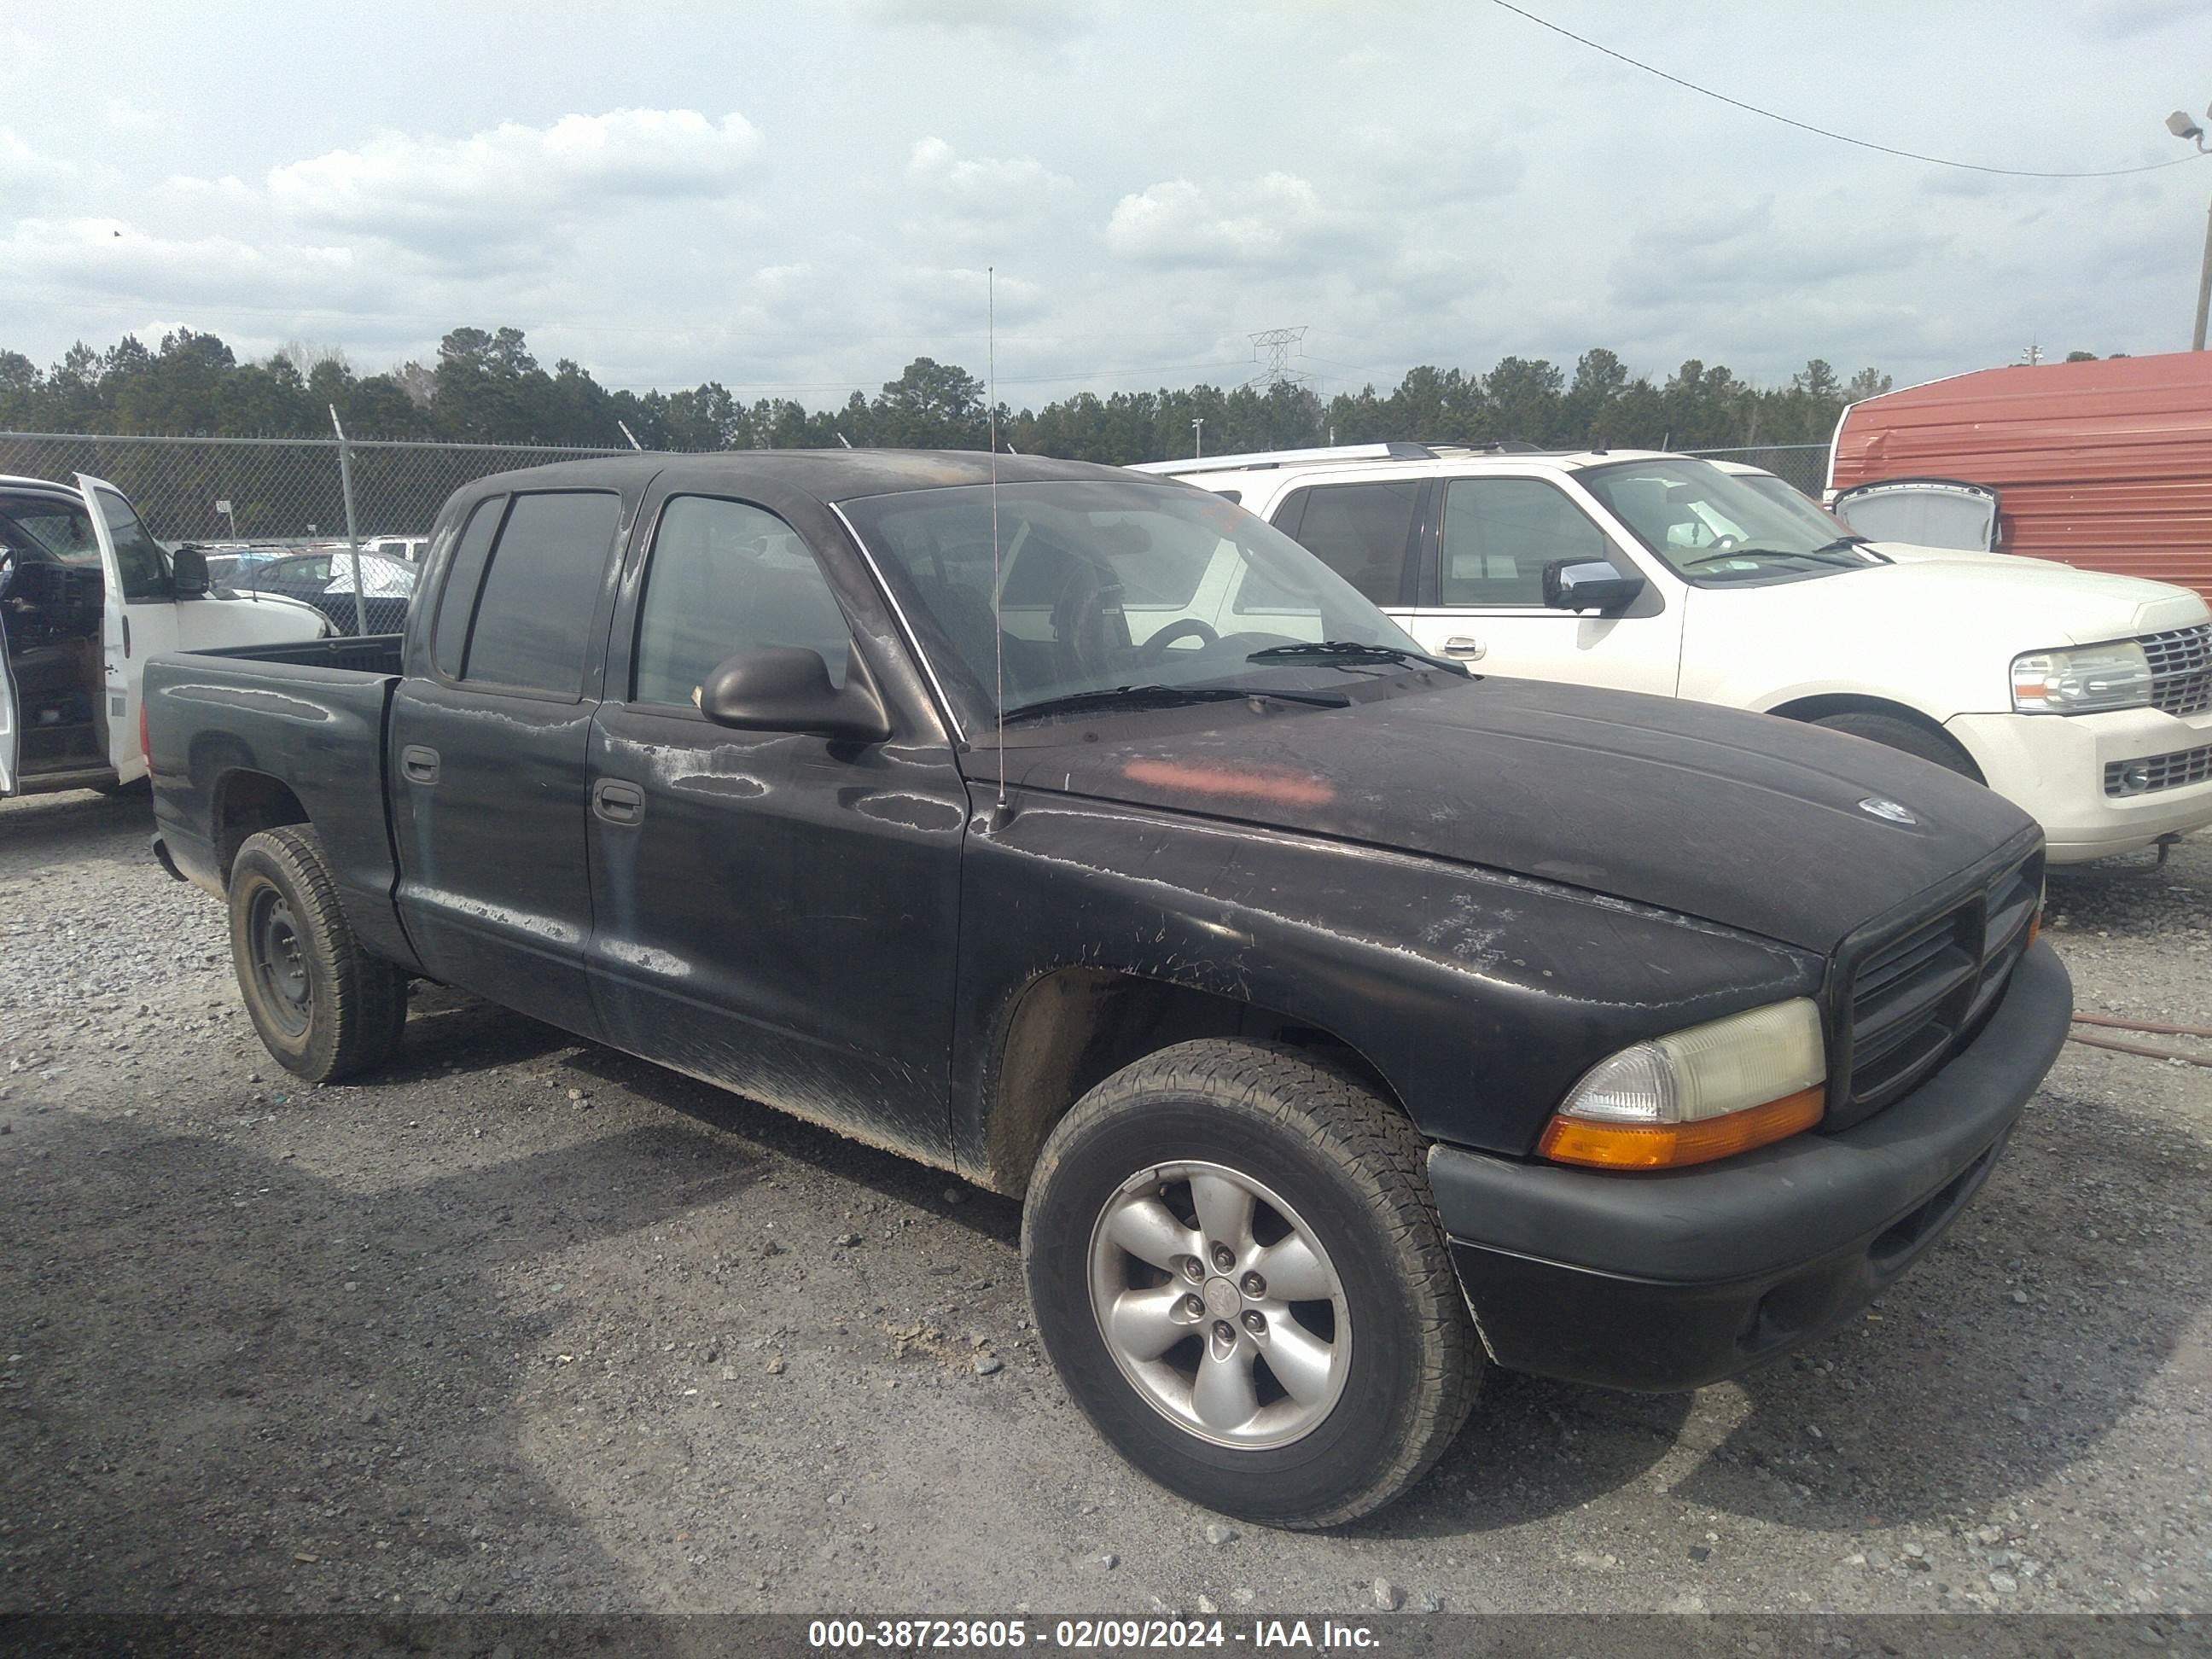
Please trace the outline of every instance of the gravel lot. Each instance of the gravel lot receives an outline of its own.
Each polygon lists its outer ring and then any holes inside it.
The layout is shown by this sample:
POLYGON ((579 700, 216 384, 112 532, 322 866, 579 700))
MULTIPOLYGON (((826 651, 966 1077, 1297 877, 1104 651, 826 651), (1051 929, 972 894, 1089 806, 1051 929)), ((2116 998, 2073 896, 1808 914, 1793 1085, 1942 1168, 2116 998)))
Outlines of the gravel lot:
MULTIPOLYGON (((0 1609, 142 1612, 550 1610, 1376 1610, 1380 1601, 1451 1609, 2193 1610, 2212 1604, 2211 1072, 2070 1045, 1986 1191, 1951 1236, 1861 1324, 1741 1382, 1664 1398, 1614 1395, 1492 1373, 1470 1431, 1409 1502, 1346 1533, 1318 1538, 1228 1528, 1130 1475, 1064 1400, 1025 1322, 1014 1205, 506 1012, 424 987, 401 1063, 368 1085, 301 1090, 259 1049, 235 1000, 220 907, 149 862, 143 803, 67 795, 0 805, 0 1609)), ((2054 877, 2052 930, 2087 1011, 2212 1024, 2212 843, 2148 860, 2054 877)))

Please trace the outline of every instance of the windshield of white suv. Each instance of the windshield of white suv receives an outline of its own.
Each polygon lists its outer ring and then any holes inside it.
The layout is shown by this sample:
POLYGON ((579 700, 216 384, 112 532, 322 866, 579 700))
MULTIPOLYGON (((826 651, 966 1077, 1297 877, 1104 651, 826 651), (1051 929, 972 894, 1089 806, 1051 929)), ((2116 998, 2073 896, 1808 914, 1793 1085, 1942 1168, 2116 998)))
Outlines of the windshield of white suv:
POLYGON ((1863 549, 1863 540, 1808 502, 1783 501, 1751 487, 1746 480, 1693 458, 1671 457, 1617 463, 1579 471, 1577 479, 1658 556, 1689 581, 1720 583, 1825 574, 1884 562, 1863 549))
POLYGON ((1424 656, 1413 638, 1306 550, 1238 507, 1186 486, 1085 479, 1001 485, 996 492, 995 605, 992 489, 965 486, 853 499, 841 507, 895 587, 946 688, 974 725, 995 715, 1001 666, 1006 719, 1113 707, 1159 707, 1248 694, 1337 703, 1358 678, 1439 668, 1458 676, 1458 665, 1424 656))

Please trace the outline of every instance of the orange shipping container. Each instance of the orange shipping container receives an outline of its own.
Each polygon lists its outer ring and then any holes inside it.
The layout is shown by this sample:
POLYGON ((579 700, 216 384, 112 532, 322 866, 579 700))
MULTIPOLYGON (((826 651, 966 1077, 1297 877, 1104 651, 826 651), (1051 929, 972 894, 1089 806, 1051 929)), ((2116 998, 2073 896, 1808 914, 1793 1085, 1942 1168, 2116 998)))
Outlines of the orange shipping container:
POLYGON ((1998 494, 2000 550, 2193 587, 2212 599, 2212 352, 2185 353, 1977 371, 1893 392, 1850 406, 1839 422, 1829 465, 1832 491, 1895 477, 1947 478, 1986 486, 1998 494))

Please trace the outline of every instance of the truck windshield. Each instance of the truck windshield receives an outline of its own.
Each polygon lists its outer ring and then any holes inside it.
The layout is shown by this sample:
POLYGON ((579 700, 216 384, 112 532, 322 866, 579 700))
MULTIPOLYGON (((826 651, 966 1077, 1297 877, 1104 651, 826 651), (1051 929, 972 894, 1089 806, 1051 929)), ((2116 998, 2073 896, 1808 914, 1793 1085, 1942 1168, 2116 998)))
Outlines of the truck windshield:
POLYGON ((1188 487, 1109 480, 1067 480, 1002 485, 995 491, 996 560, 992 488, 964 485, 844 501, 841 508, 891 584, 947 690, 973 721, 1060 707, 1097 709, 1126 690, 1130 707, 1160 707, 1172 690, 1343 691, 1355 677, 1399 674, 1431 665, 1412 638, 1311 553, 1237 506, 1188 487))
POLYGON ((1576 477, 1653 552, 1687 580, 1718 583, 1826 574, 1884 562, 1859 546, 1863 539, 1808 501, 1788 499, 1752 488, 1747 481, 1693 458, 1672 457, 1621 462, 1582 470, 1576 477))

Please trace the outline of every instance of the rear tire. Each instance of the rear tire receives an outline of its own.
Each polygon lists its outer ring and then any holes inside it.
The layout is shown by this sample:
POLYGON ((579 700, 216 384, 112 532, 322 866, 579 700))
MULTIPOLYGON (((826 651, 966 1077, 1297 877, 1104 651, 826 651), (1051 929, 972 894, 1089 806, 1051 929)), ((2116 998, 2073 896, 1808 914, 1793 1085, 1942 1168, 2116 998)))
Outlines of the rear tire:
POLYGON ((244 842, 233 866, 228 889, 233 963, 247 1012, 268 1050, 284 1068, 313 1082, 333 1081, 369 1069, 386 1060, 398 1045, 406 1017, 405 975, 395 965, 365 951, 345 919, 318 838, 312 830, 299 825, 257 833, 244 842))
POLYGON ((1843 732, 1931 762, 1979 784, 1984 781, 1977 766, 1966 751, 1946 734, 1924 727, 1900 717, 1869 711, 1850 711, 1821 717, 1809 723, 1831 730, 1843 732))
POLYGON ((1425 1174, 1425 1141, 1401 1113, 1362 1083, 1283 1046, 1207 1039, 1176 1045, 1114 1074, 1079 1101, 1049 1136, 1032 1178, 1024 1219, 1024 1267, 1039 1333, 1069 1392, 1105 1438, 1142 1474, 1196 1503, 1255 1522, 1301 1529, 1344 1523, 1391 1503, 1415 1484, 1448 1446, 1473 1403, 1481 1357, 1425 1174))

